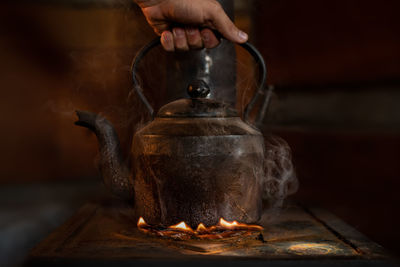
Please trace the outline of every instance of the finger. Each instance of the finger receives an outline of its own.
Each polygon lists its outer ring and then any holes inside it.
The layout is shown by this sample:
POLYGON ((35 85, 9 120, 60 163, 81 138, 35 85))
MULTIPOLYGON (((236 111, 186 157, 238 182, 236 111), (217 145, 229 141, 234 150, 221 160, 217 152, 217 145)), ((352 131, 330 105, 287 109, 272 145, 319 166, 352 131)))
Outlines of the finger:
POLYGON ((205 48, 212 48, 216 47, 219 43, 219 41, 215 35, 210 29, 206 28, 207 29, 203 29, 200 34, 205 48))
POLYGON ((199 29, 190 27, 191 28, 186 28, 185 30, 188 44, 191 49, 199 49, 203 47, 203 42, 200 33, 199 29))
POLYGON ((173 28, 172 32, 173 32, 174 41, 175 49, 185 51, 189 50, 188 44, 187 42, 186 35, 184 29, 176 27, 177 28, 173 28))
POLYGON ((161 35, 161 43, 164 49, 169 52, 173 52, 175 50, 174 47, 174 41, 173 34, 169 31, 164 31, 161 35))
POLYGON ((248 35, 244 32, 238 29, 229 18, 224 11, 220 5, 217 5, 216 8, 213 8, 210 13, 212 23, 216 30, 220 32, 225 38, 233 42, 239 43, 243 43, 247 41, 248 37, 248 35))
POLYGON ((148 22, 151 26, 156 34, 159 35, 163 35, 161 34, 165 31, 169 31, 170 27, 170 25, 166 23, 153 24, 152 22, 148 20, 148 22))

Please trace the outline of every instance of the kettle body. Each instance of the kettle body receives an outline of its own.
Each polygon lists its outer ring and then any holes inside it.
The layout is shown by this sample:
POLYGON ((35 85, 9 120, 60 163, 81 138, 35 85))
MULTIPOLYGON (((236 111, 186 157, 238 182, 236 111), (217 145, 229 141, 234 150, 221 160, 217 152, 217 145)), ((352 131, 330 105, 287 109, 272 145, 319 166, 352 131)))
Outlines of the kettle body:
POLYGON ((132 149, 132 163, 137 172, 133 181, 135 193, 135 214, 142 216, 150 223, 160 223, 170 225, 183 221, 195 227, 200 223, 207 225, 215 225, 221 217, 228 220, 236 220, 247 223, 253 223, 259 220, 262 210, 262 190, 264 151, 264 142, 261 133, 247 125, 238 117, 230 118, 192 118, 188 119, 164 118, 156 118, 152 123, 135 134, 132 149), (198 135, 192 135, 193 131, 198 135))

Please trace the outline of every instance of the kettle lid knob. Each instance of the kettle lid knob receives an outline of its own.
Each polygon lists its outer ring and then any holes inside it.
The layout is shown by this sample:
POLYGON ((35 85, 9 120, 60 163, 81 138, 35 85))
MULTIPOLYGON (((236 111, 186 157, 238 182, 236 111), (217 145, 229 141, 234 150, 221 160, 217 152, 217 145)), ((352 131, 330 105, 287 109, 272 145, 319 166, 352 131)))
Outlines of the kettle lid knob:
POLYGON ((206 82, 202 80, 198 79, 199 80, 194 80, 194 81, 190 83, 187 89, 187 92, 191 98, 203 98, 207 97, 210 92, 210 88, 206 82))

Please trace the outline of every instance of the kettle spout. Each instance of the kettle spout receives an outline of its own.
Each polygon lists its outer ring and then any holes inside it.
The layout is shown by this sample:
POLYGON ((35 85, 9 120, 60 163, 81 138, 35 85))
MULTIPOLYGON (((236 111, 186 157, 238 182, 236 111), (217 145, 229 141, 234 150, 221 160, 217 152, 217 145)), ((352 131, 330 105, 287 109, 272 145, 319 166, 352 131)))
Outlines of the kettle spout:
POLYGON ((125 200, 133 199, 134 190, 133 189, 132 180, 133 176, 127 163, 123 158, 121 150, 118 136, 112 124, 105 118, 97 114, 86 111, 76 111, 79 120, 75 122, 76 125, 86 127, 95 133, 98 139, 100 155, 100 170, 105 184, 111 191, 115 195, 125 200))

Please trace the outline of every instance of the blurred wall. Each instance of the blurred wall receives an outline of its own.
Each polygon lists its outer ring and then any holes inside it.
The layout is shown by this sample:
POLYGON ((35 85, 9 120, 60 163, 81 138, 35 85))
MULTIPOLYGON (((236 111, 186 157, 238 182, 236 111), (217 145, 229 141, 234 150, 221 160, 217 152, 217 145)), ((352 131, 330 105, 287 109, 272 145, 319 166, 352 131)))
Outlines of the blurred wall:
POLYGON ((266 60, 269 71, 269 83, 275 84, 276 88, 264 129, 279 135, 286 139, 292 149, 300 186, 295 198, 306 205, 321 206, 336 214, 374 240, 395 253, 400 253, 398 226, 400 222, 399 208, 400 198, 398 191, 400 187, 400 75, 400 18, 397 13, 400 7, 399 1, 344 1, 254 0, 253 5, 254 28, 253 36, 266 60))
POLYGON ((259 29, 253 36, 257 39, 257 43, 262 49, 270 67, 270 82, 279 85, 312 85, 362 82, 397 80, 400 74, 399 62, 400 58, 399 46, 400 42, 399 27, 400 20, 398 14, 400 3, 394 0, 381 1, 373 0, 360 1, 356 0, 322 1, 312 0, 302 1, 298 0, 266 1, 255 0, 253 5, 254 15, 256 19, 255 27, 259 29))
MULTIPOLYGON (((127 97, 131 87, 130 64, 137 50, 154 36, 139 9, 130 1, 56 1, 2 3, 0 10, 0 22, 2 30, 0 37, 0 62, 2 95, 0 99, 2 132, 0 136, 2 151, 0 158, 0 183, 21 182, 41 180, 74 179, 97 176, 96 166, 97 142, 91 133, 73 125, 75 118, 74 110, 80 109, 103 113, 114 122, 124 145, 128 142, 131 124, 127 121, 127 97)), ((141 109, 132 111, 140 114, 141 109)))

